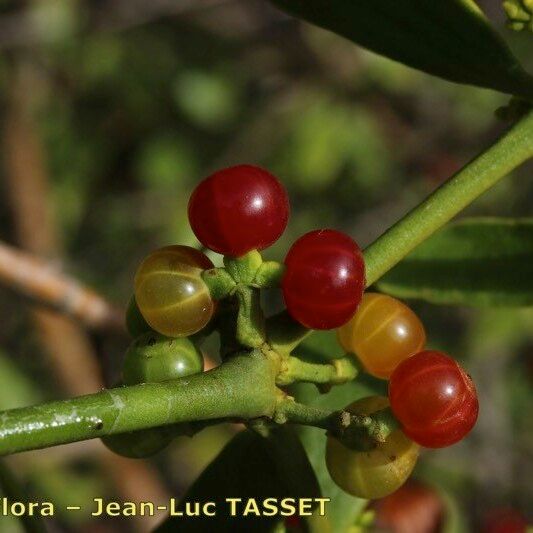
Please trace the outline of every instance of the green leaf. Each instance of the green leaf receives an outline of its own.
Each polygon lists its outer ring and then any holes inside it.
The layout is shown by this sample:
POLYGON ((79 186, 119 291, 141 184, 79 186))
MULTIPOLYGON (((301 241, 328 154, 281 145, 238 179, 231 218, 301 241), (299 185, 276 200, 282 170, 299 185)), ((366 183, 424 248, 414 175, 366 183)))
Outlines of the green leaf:
POLYGON ((271 0, 275 5, 291 14, 345 37, 373 51, 425 72, 456 82, 489 88, 533 99, 533 78, 524 71, 501 36, 494 30, 473 0, 271 0))
POLYGON ((528 306, 533 304, 533 219, 472 218, 448 225, 418 247, 398 265, 383 277, 377 285, 381 291, 403 298, 417 298, 440 304, 451 304, 477 306, 528 306))
MULTIPOLYGON (((332 499, 326 506, 326 516, 331 526, 331 531, 340 532, 348 531, 363 511, 367 504, 367 500, 356 498, 343 491, 332 480, 328 472, 325 461, 325 455, 326 437, 323 430, 311 427, 302 427, 299 433, 311 463, 318 479, 323 497, 332 499)), ((367 396, 378 394, 387 394, 387 382, 373 378, 367 374, 360 374, 356 380, 345 384, 333 387, 327 394, 320 394, 314 385, 302 384, 295 386, 293 392, 298 401, 313 406, 332 409, 342 409, 357 399, 367 396)), ((314 332, 298 349, 298 353, 317 361, 321 359, 319 354, 322 354, 322 360, 328 360, 332 357, 338 357, 342 352, 333 332, 314 332)))
MULTIPOLYGON (((331 531, 347 532, 367 505, 366 500, 353 497, 338 487, 332 480, 326 467, 325 458, 326 436, 323 430, 311 427, 302 427, 300 431, 301 439, 318 479, 323 497, 329 498, 330 502, 326 506, 326 516, 331 526, 331 531)), ((316 388, 310 385, 298 385, 298 399, 313 406, 326 408, 339 409, 343 408, 358 398, 374 394, 370 389, 360 383, 359 380, 335 387, 329 393, 321 395, 316 392, 316 388)))
MULTIPOLYGON (((19 482, 13 475, 5 462, 0 462, 0 494, 6 498, 11 502, 19 502, 28 503, 29 500, 19 482)), ((22 526, 26 533, 45 533, 46 529, 42 520, 39 514, 32 515, 24 513, 19 519, 22 526)), ((2 527, 8 526, 5 523, 2 527)))
POLYGON ((43 400, 37 385, 31 381, 30 377, 28 377, 18 365, 15 360, 0 350, 0 409, 4 410, 27 406, 36 404, 43 400))
POLYGON ((185 507, 185 502, 216 502, 216 517, 170 517, 156 530, 160 532, 173 531, 191 532, 211 530, 219 532, 252 531, 256 532, 270 531, 279 520, 279 516, 265 517, 258 518, 252 514, 246 517, 241 516, 247 498, 255 498, 260 505, 265 498, 311 498, 320 496, 319 485, 300 441, 290 428, 280 428, 271 431, 269 437, 263 437, 251 431, 246 431, 236 435, 200 476, 183 498, 178 507, 182 511, 185 507), (230 505, 226 502, 225 498, 242 498, 244 503, 237 507, 237 517, 230 516, 230 505))

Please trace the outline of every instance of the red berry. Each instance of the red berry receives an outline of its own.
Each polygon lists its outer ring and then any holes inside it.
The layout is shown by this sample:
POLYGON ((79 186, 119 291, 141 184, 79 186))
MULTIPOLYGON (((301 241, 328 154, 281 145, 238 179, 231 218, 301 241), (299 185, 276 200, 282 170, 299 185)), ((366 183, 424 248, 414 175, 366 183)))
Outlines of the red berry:
POLYGON ((443 353, 435 351, 423 351, 405 360, 398 365, 391 376, 389 386, 389 396, 393 412, 402 425, 404 433, 420 445, 431 448, 438 448, 448 446, 462 439, 473 427, 477 419, 479 407, 475 387, 471 379, 455 360, 443 353))
POLYGON ((348 236, 335 230, 325 229, 310 232, 302 236, 292 245, 285 260, 286 270, 282 284, 283 294, 287 308, 292 317, 305 326, 312 329, 330 329, 342 326, 353 316, 361 300, 365 284, 363 256, 357 244, 348 236))
POLYGON ((196 187, 189 201, 188 210, 189 221, 196 236, 203 245, 212 250, 221 254, 236 257, 254 249, 260 250, 269 247, 279 238, 286 228, 289 216, 289 202, 286 190, 276 177, 265 170, 251 165, 240 165, 218 171, 206 178, 196 187))
POLYGON ((517 510, 510 508, 497 508, 488 512, 485 521, 485 527, 482 529, 483 533, 526 533, 528 526, 526 518, 517 510))
POLYGON ((297 515, 290 515, 290 516, 285 517, 284 524, 287 529, 298 529, 302 528, 302 519, 297 515))
POLYGON ((375 514, 375 527, 377 531, 385 531, 397 533, 417 533, 430 532, 435 533, 442 530, 440 526, 446 511, 443 498, 433 487, 424 485, 417 481, 410 480, 395 492, 374 503, 375 514))

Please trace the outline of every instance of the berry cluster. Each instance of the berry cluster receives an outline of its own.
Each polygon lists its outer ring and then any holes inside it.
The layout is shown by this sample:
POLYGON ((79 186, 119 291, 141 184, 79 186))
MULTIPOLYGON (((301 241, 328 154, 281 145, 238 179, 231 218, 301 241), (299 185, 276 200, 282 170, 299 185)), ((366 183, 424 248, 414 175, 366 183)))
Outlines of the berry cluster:
POLYGON ((412 471, 418 455, 418 445, 430 448, 438 448, 448 446, 464 438, 476 422, 479 408, 475 387, 470 377, 455 360, 441 352, 424 350, 426 339, 424 327, 414 312, 399 300, 383 294, 366 293, 353 317, 336 332, 341 348, 357 357, 367 372, 379 378, 389 379, 389 397, 371 397, 352 404, 346 410, 362 415, 367 415, 389 406, 402 428, 391 433, 384 443, 380 443, 369 453, 351 450, 330 436, 327 451, 327 463, 331 475, 338 485, 356 496, 368 498, 377 498, 385 496, 403 484, 412 471), (338 457, 344 457, 343 464, 348 464, 347 455, 351 458, 352 469, 343 469, 338 457), (381 483, 374 483, 381 475, 381 483))
POLYGON ((339 343, 346 352, 355 354, 369 373, 380 378, 389 379, 389 398, 392 411, 402 425, 402 430, 413 440, 424 447, 437 448, 448 446, 462 439, 474 426, 478 413, 478 401, 473 381, 457 362, 444 353, 424 350, 426 339, 424 328, 418 317, 403 303, 387 295, 372 293, 366 293, 355 315, 337 331, 339 343))
MULTIPOLYGON (((368 498, 382 497, 398 488, 409 476, 416 462, 420 446, 431 447, 447 446, 463 438, 475 424, 478 411, 476 392, 470 378, 453 359, 440 352, 425 350, 426 336, 423 325, 413 311, 399 301, 383 294, 363 293, 365 286, 365 269, 362 251, 349 236, 329 228, 306 233, 292 244, 283 265, 276 264, 281 275, 275 284, 281 288, 288 313, 294 322, 305 328, 325 330, 337 328, 339 343, 347 354, 355 354, 367 372, 379 378, 389 379, 389 397, 367 397, 346 407, 345 412, 364 418, 391 411, 399 425, 369 449, 351 449, 338 434, 328 436, 326 460, 331 476, 341 488, 357 496, 368 498)), ((135 293, 127 313, 127 326, 135 341, 127 353, 123 371, 124 384, 164 381, 203 372, 202 356, 190 338, 214 322, 213 317, 229 311, 220 300, 241 294, 238 305, 250 305, 248 298, 237 291, 243 286, 255 291, 268 285, 258 251, 269 247, 283 234, 289 220, 289 201, 284 187, 273 175, 257 167, 243 165, 215 172, 199 184, 190 198, 188 210, 190 224, 199 241, 207 248, 223 255, 226 268, 217 269, 201 251, 185 246, 169 246, 152 252, 139 267, 134 280, 135 293), (220 286, 215 287, 207 282, 210 276, 219 276, 220 286)), ((106 437, 106 443, 114 450, 136 456, 162 449, 175 433, 167 431, 157 443, 154 430, 142 430, 133 440, 148 442, 132 452, 125 448, 123 436, 106 437)), ((270 343, 268 334, 259 331, 249 344, 241 342, 244 346, 255 347, 270 343)), ((237 328, 244 327, 237 318, 237 328)), ((251 320, 253 311, 244 317, 251 320)))
MULTIPOLYGON (((262 250, 273 244, 285 230, 289 217, 289 202, 287 193, 281 183, 267 171, 248 165, 241 165, 216 172, 202 181, 193 192, 188 205, 189 220, 196 237, 205 247, 230 258, 240 257, 253 250, 262 250)), ((288 311, 295 320, 310 329, 331 329, 341 326, 353 316, 360 302, 364 288, 364 264, 362 254, 357 244, 349 236, 334 230, 326 229, 307 233, 294 243, 286 256, 282 290, 288 311)), ((143 261, 135 276, 135 298, 142 315, 151 328, 165 335, 177 337, 189 336, 203 329, 213 316, 215 305, 202 278, 202 272, 213 268, 211 261, 201 252, 190 247, 177 245, 156 250, 143 261)))

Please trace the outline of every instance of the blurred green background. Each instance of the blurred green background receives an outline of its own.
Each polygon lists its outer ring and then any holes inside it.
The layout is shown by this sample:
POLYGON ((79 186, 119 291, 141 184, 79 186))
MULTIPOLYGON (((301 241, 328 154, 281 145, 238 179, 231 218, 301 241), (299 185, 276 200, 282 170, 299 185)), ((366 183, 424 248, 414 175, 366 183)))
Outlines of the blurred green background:
MULTIPOLYGON (((144 254, 157 247, 175 243, 198 245, 187 223, 186 208, 189 194, 200 179, 220 167, 246 162, 264 166, 281 178, 291 194, 292 214, 287 233, 264 256, 280 261, 291 242, 302 233, 318 227, 332 227, 348 232, 364 247, 501 133, 507 125, 494 118, 494 111, 509 100, 501 94, 441 81, 367 52, 342 39, 288 18, 260 0, 97 0, 45 0, 21 2, 2 0, 0 4, 0 117, 2 129, 0 163, 0 239, 47 258, 118 305, 125 306, 131 292, 133 272, 144 254)), ((533 497, 532 443, 533 310, 456 308, 411 302, 426 324, 430 347, 444 349, 463 362, 477 383, 481 407, 479 422, 469 439, 451 448, 424 453, 414 475, 437 490, 455 531, 484 531, 496 512, 509 508, 526 517, 533 497)), ((10 408, 96 389, 98 381, 75 355, 82 351, 97 360, 105 385, 116 383, 127 338, 117 333, 87 332, 41 311, 7 288, 0 287, 0 409, 10 408)), ((178 441, 149 463, 113 462, 95 441, 11 457, 8 463, 32 497, 71 506, 102 494, 119 499, 179 496, 237 428, 226 426, 209 429, 190 440, 178 441)), ((466 215, 529 216, 533 205, 532 165, 521 168, 469 208, 466 215)), ((144 531, 154 523, 147 520, 93 520, 84 513, 58 512, 50 531, 144 531)), ((529 71, 533 71, 532 36, 506 31, 499 1, 481 2, 529 71)), ((0 532, 20 531, 18 521, 0 517, 0 532)), ((327 335, 323 344, 332 349, 327 335)))

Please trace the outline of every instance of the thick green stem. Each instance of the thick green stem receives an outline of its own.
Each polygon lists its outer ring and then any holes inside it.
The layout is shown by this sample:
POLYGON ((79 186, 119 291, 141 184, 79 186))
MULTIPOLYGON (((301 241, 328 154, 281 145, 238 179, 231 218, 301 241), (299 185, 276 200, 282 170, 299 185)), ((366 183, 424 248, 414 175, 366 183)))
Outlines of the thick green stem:
POLYGON ((270 359, 259 351, 237 355, 219 367, 209 372, 163 383, 146 384, 103 391, 99 393, 37 406, 6 411, 0 415, 0 456, 13 453, 152 427, 191 421, 221 418, 252 418, 272 415, 276 406, 275 367, 270 359))
POLYGON ((367 285, 370 286, 406 256, 411 251, 509 172, 533 156, 533 112, 530 112, 493 145, 446 182, 425 200, 389 229, 364 251, 365 258, 367 285))
POLYGON ((243 256, 236 258, 225 256, 224 261, 225 268, 237 284, 251 285, 263 262, 261 254, 256 250, 252 250, 243 256))

